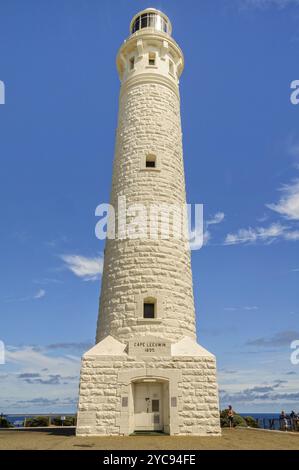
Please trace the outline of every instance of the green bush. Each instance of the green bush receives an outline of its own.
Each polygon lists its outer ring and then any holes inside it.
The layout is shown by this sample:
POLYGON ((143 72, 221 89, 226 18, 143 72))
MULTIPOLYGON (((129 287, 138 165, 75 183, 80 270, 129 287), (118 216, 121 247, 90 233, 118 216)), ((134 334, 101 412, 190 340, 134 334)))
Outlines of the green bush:
POLYGON ((26 423, 26 427, 45 427, 49 426, 49 418, 45 416, 36 416, 38 417, 28 418, 27 417, 26 423))
POLYGON ((0 428, 9 428, 13 426, 11 424, 6 417, 2 416, 0 416, 0 428))
POLYGON ((254 428, 259 428, 259 426, 256 420, 251 416, 248 416, 244 417, 244 418, 248 426, 254 428))
MULTIPOLYGON (((246 427, 248 426, 247 423, 243 417, 239 415, 234 412, 233 422, 233 426, 246 427)), ((228 417, 228 409, 224 409, 226 410, 222 410, 220 414, 220 419, 221 427, 230 427, 230 425, 228 417)))

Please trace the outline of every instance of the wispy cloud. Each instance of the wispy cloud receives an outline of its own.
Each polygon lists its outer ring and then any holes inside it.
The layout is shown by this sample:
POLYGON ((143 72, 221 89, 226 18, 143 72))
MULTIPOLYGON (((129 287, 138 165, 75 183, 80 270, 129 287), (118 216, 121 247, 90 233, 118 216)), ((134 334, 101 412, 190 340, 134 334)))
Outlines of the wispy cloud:
POLYGON ((61 357, 59 362, 59 357, 55 356, 51 356, 46 353, 41 352, 32 346, 27 346, 23 347, 8 347, 6 351, 5 357, 7 362, 17 364, 24 367, 29 368, 33 368, 38 369, 38 372, 44 368, 51 370, 51 368, 57 368, 55 366, 64 364, 69 366, 75 360, 69 358, 61 357))
POLYGON ((33 297, 34 299, 38 299, 42 298, 46 295, 46 291, 43 289, 39 289, 33 297))
POLYGON ((240 7, 243 8, 250 8, 265 9, 273 7, 275 7, 279 9, 283 9, 292 6, 299 6, 299 0, 237 0, 240 7))
POLYGON ((235 370, 225 368, 221 368, 217 370, 219 371, 218 372, 222 374, 226 374, 230 375, 233 374, 237 374, 237 371, 235 370))
POLYGON ((34 294, 29 296, 12 298, 7 298, 3 300, 6 302, 23 302, 33 300, 37 300, 42 298, 46 295, 46 291, 44 289, 40 289, 34 294))
MULTIPOLYGON (((280 222, 275 222, 267 226, 258 226, 238 229, 236 232, 228 233, 225 238, 224 245, 249 244, 263 243, 268 244, 280 239, 288 241, 299 241, 299 231, 297 223, 299 220, 299 178, 295 178, 290 184, 283 185, 279 190, 282 194, 277 203, 270 203, 266 204, 267 208, 273 211, 289 221, 288 225, 280 222)), ((292 150, 297 152, 297 148, 292 150)))
POLYGON ((41 396, 36 398, 26 399, 14 400, 10 398, 4 401, 8 410, 11 410, 11 412, 24 412, 24 410, 33 412, 44 413, 45 409, 51 412, 59 412, 59 410, 63 412, 69 411, 74 413, 77 402, 77 396, 70 397, 72 396, 63 397, 47 398, 41 396))
POLYGON ((225 214, 222 212, 217 212, 214 216, 206 221, 206 226, 217 224, 221 223, 224 219, 225 218, 225 214))
POLYGON ((76 343, 58 343, 50 344, 45 347, 48 350, 68 350, 79 351, 81 352, 86 351, 95 345, 91 342, 78 342, 76 343))
POLYGON ((65 267, 78 277, 86 281, 93 281, 98 279, 102 273, 103 269, 103 257, 84 257, 84 256, 69 254, 71 255, 60 255, 61 259, 65 262, 65 267))
POLYGON ((275 334, 274 336, 270 337, 262 337, 252 340, 248 341, 246 344, 250 346, 265 347, 280 347, 289 346, 292 341, 298 339, 299 339, 299 331, 287 330, 286 331, 282 331, 275 334))
POLYGON ((266 402, 271 403, 279 401, 290 402, 296 402, 299 398, 299 392, 295 392, 288 390, 279 390, 280 388, 285 386, 288 382, 286 381, 278 380, 268 384, 263 384, 248 388, 238 391, 232 391, 220 390, 221 401, 225 403, 249 403, 251 404, 259 402, 265 403, 266 402))
POLYGON ((274 223, 267 227, 251 227, 244 229, 240 229, 236 232, 227 234, 224 243, 225 245, 246 244, 254 244, 260 242, 266 243, 270 243, 280 238, 287 240, 294 241, 299 240, 299 234, 297 230, 293 230, 286 226, 279 223, 274 223))
POLYGON ((58 280, 60 279, 50 278, 44 278, 40 279, 36 279, 32 281, 36 284, 44 285, 53 284, 60 284, 64 281, 58 280))
POLYGON ((210 241, 212 237, 211 231, 208 228, 209 226, 214 225, 220 224, 224 219, 225 218, 225 214, 222 212, 218 212, 204 222, 203 244, 204 246, 209 244, 210 241))
POLYGON ((0 400, 6 412, 24 412, 25 409, 31 412, 43 412, 46 410, 55 412, 59 409, 74 411, 77 393, 80 365, 80 357, 70 355, 54 349, 56 348, 45 350, 42 346, 38 348, 31 346, 26 346, 18 347, 8 346, 6 350, 6 360, 5 369, 7 373, 7 377, 2 383, 0 390, 0 400), (69 397, 73 397, 69 402, 69 397))
POLYGON ((254 305, 253 306, 247 305, 249 306, 241 306, 237 307, 233 306, 225 307, 224 310, 227 311, 239 311, 237 310, 253 311, 258 310, 258 307, 254 305))
POLYGON ((297 138, 293 136, 290 136, 287 143, 287 150, 290 156, 294 157, 296 162, 299 157, 299 142, 297 138))
POLYGON ((64 235, 62 235, 54 239, 50 240, 44 243, 48 246, 53 248, 62 243, 66 243, 68 241, 68 237, 64 235))
POLYGON ((299 221, 299 179, 295 179, 289 184, 283 185, 280 189, 282 196, 276 205, 275 203, 265 205, 270 209, 280 214, 287 219, 299 221))
POLYGON ((38 373, 21 373, 20 375, 19 373, 17 377, 20 379, 26 379, 39 378, 40 376, 40 374, 38 373))

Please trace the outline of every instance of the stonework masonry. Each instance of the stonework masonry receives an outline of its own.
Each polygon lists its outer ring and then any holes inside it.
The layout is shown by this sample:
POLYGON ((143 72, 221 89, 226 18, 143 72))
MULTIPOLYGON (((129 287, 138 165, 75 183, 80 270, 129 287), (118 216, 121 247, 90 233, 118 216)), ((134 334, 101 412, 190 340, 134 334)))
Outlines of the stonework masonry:
MULTIPOLYGON (((149 238, 145 240, 108 240, 106 245, 97 340, 104 338, 109 333, 118 338, 126 339, 139 332, 161 332, 161 324, 139 324, 141 313, 138 309, 136 296, 154 291, 155 296, 159 295, 164 296, 163 317, 163 333, 167 338, 178 339, 186 334, 195 338, 195 321, 190 254, 181 240, 153 240, 149 238)), ((149 208, 151 204, 164 203, 181 206, 186 203, 179 99, 177 94, 171 89, 162 84, 144 83, 125 89, 121 95, 111 197, 111 204, 117 208, 118 196, 126 196, 127 205, 140 202, 149 208), (141 163, 145 154, 159 155, 160 164, 157 170, 141 168, 141 163)))

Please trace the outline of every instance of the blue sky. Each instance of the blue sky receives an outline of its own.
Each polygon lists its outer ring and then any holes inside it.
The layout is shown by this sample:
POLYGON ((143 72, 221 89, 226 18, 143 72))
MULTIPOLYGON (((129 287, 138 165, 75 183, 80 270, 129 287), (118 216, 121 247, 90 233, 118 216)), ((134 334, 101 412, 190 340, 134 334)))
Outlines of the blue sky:
POLYGON ((186 64, 181 81, 182 116, 187 194, 189 203, 204 203, 205 220, 218 222, 207 226, 207 244, 192 255, 199 342, 217 355, 222 406, 232 403, 235 409, 245 412, 299 409, 299 366, 290 363, 290 341, 299 338, 298 282, 299 278, 299 107, 290 103, 290 83, 298 78, 299 0, 188 0, 184 1, 102 0, 0 0, 0 78, 6 86, 6 104, 0 106, 0 147, 1 169, 0 201, 2 220, 0 228, 1 257, 0 270, 0 339, 6 344, 6 363, 0 366, 0 412, 19 412, 74 411, 76 406, 80 357, 94 340, 100 287, 103 245, 94 235, 96 205, 109 200, 118 101, 119 83, 115 65, 116 52, 128 33, 129 22, 136 12, 151 5, 162 10, 172 19, 174 36, 184 51, 186 64))

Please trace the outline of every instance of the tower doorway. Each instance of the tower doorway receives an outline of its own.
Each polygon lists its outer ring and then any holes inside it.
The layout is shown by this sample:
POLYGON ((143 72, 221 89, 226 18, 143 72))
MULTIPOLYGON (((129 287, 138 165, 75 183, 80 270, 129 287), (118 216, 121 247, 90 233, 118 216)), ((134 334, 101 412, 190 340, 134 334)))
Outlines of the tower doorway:
POLYGON ((166 422, 169 415, 167 408, 168 402, 168 384, 156 381, 147 381, 145 378, 144 381, 136 382, 133 385, 134 416, 134 431, 164 431, 166 422))

